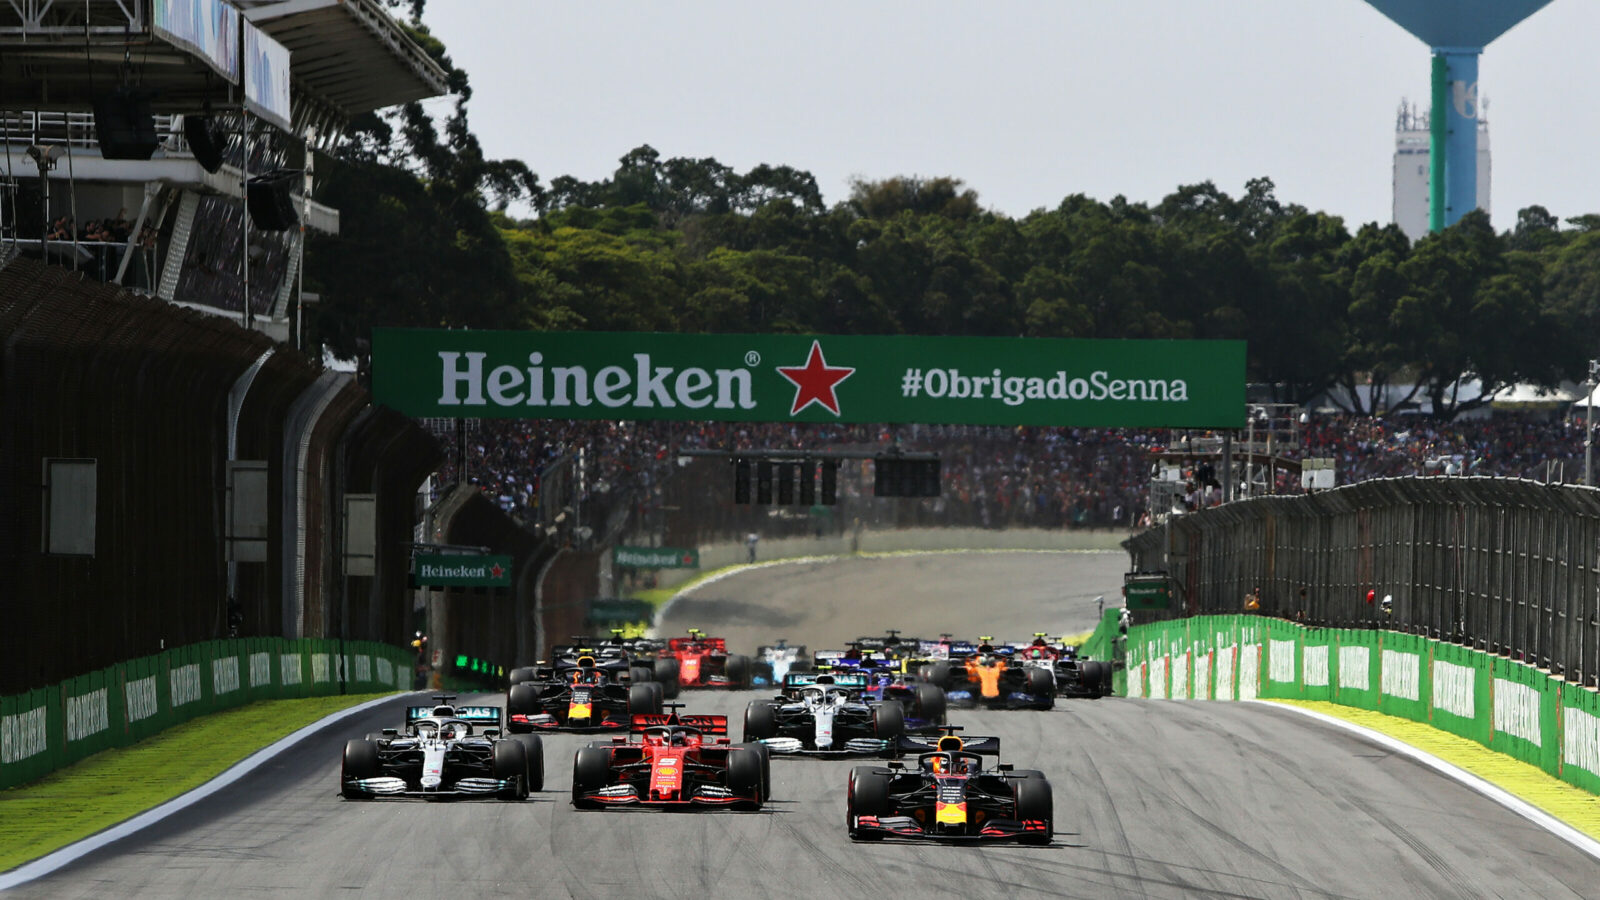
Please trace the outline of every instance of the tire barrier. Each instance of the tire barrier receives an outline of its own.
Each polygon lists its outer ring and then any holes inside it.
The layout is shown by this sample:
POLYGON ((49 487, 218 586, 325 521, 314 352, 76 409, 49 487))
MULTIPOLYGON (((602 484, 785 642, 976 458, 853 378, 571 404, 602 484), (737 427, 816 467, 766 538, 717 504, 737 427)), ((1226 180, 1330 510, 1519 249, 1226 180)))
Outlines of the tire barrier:
MULTIPOLYGON (((1183 700, 1286 699, 1327 701, 1413 720, 1465 738, 1529 764, 1582 789, 1600 794, 1600 693, 1524 663, 1463 646, 1395 631, 1309 627, 1288 621, 1243 615, 1200 616, 1133 626, 1126 639, 1126 670, 1117 674, 1117 692, 1123 696, 1183 700)), ((1115 636, 1115 622, 1108 619, 1097 632, 1115 636)))
POLYGON ((414 657, 411 650, 375 643, 316 639, 262 638, 203 642, 122 663, 22 694, 0 697, 0 790, 24 784, 106 749, 125 746, 196 717, 257 701, 346 693, 367 693, 410 690, 414 657))

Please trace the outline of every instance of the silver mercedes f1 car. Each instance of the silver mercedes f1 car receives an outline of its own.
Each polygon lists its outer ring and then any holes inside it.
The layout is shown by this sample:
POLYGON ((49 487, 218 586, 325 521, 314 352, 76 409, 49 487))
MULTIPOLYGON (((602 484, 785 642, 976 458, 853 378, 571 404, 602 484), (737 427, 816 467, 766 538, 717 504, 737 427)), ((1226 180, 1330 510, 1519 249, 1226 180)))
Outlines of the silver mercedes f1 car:
POLYGON ((542 790, 544 773, 542 743, 536 734, 502 735, 500 706, 453 706, 454 696, 436 695, 434 706, 408 707, 404 730, 390 729, 345 743, 340 780, 340 792, 345 799, 360 800, 382 797, 497 797, 503 800, 523 800, 532 791, 542 790))

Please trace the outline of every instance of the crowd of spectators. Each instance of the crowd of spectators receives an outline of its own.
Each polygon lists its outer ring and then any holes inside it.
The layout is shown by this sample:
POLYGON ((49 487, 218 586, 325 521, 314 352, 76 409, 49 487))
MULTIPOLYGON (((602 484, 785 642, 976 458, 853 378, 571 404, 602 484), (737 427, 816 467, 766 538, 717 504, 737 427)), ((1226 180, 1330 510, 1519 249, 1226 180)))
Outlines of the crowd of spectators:
MULTIPOLYGON (((977 527, 1135 527, 1149 522, 1150 481, 1159 474, 1161 452, 1171 449, 1182 435, 1165 430, 1030 427, 485 420, 471 423, 465 435, 465 473, 456 473, 455 431, 449 419, 440 421, 438 433, 449 460, 435 478, 436 493, 461 479, 483 490, 509 514, 527 523, 539 519, 545 477, 573 479, 580 448, 583 476, 555 499, 565 505, 575 496, 589 506, 611 500, 646 505, 670 476, 680 449, 901 450, 937 452, 941 457, 942 496, 921 500, 930 521, 977 527)), ((1429 420, 1320 415, 1306 418, 1295 441, 1279 448, 1287 458, 1334 458, 1338 484, 1405 475, 1492 475, 1573 481, 1581 477, 1583 424, 1507 417, 1452 423, 1429 420)), ((1222 502, 1214 467, 1203 465, 1186 470, 1179 494, 1191 509, 1222 502)), ((853 481, 844 469, 839 490, 842 503, 873 503, 864 467, 853 481)), ((1281 493, 1301 493, 1299 480, 1285 472, 1274 488, 1281 493)), ((866 515, 863 505, 845 515, 866 515)))
MULTIPOLYGON (((116 217, 90 220, 79 227, 75 227, 74 220, 67 216, 56 218, 47 234, 47 239, 54 241, 77 241, 85 243, 106 243, 127 244, 133 235, 133 223, 128 220, 125 209, 120 211, 116 217)), ((157 231, 148 224, 141 228, 135 244, 142 249, 154 249, 157 231)))

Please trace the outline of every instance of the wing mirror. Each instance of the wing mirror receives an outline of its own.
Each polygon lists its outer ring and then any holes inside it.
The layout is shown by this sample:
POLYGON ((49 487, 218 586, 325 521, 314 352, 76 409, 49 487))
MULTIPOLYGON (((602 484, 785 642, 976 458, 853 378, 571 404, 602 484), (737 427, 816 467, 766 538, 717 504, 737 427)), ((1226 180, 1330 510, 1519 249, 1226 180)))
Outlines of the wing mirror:
POLYGON ((398 735, 398 729, 392 728, 385 728, 381 730, 382 735, 389 737, 394 737, 398 735))
POLYGON ((1000 764, 996 766, 997 771, 1004 772, 1010 772, 1014 770, 1014 764, 1000 764))
POLYGON ((486 728, 482 733, 487 737, 495 738, 499 736, 501 732, 499 728, 486 728))

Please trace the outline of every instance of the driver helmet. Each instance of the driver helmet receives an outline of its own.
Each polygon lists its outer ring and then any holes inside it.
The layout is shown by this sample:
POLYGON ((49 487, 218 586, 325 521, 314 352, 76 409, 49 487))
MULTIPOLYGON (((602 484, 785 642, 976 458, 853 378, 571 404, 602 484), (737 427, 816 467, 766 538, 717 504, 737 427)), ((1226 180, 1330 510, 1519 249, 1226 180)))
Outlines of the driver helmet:
POLYGON ((677 731, 672 733, 671 738, 671 744, 674 746, 686 746, 688 743, 688 737, 685 732, 677 731))
POLYGON ((931 758, 930 763, 932 772, 936 774, 944 774, 946 770, 945 761, 945 757, 936 755, 931 758))

